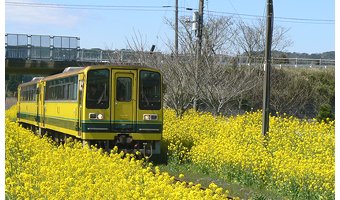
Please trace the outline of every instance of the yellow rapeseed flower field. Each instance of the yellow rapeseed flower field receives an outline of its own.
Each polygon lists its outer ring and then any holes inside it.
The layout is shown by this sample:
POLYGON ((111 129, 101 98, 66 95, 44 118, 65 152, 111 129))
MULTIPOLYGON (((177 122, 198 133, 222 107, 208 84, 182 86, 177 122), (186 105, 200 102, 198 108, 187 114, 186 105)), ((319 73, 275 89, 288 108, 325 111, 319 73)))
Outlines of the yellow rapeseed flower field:
MULTIPOLYGON (((163 137, 168 143, 170 158, 180 163, 190 162, 202 168, 216 172, 228 180, 246 183, 260 184, 271 189, 275 189, 298 199, 327 199, 334 198, 335 166, 335 133, 333 121, 320 123, 315 120, 303 120, 287 116, 270 117, 270 129, 268 138, 264 138, 261 133, 262 119, 261 112, 248 113, 232 117, 214 116, 208 113, 198 113, 191 110, 181 118, 177 118, 174 110, 164 110, 164 130, 163 137)), ((156 176, 151 171, 152 167, 148 167, 141 161, 128 157, 121 160, 121 155, 114 153, 108 155, 99 150, 92 150, 73 143, 57 147, 47 138, 39 138, 29 131, 6 119, 6 195, 18 199, 158 199, 222 199, 227 197, 228 192, 212 183, 205 191, 199 189, 200 184, 189 183, 189 189, 185 184, 177 182, 168 173, 162 172, 156 167, 156 176)), ((6 118, 15 119, 15 107, 6 112, 6 118)), ((181 178, 186 176, 181 174, 181 178)))
POLYGON ((13 106, 6 110, 5 115, 5 117, 11 120, 11 121, 15 121, 17 116, 17 105, 13 105, 13 106))
POLYGON ((41 138, 6 118, 6 135, 5 139, 6 145, 6 151, 5 172, 6 176, 5 185, 6 196, 11 199, 125 199, 227 199, 228 191, 215 187, 205 190, 201 190, 198 185, 189 187, 185 184, 174 181, 174 177, 165 172, 160 172, 159 168, 155 167, 156 175, 151 171, 153 166, 144 166, 143 160, 135 160, 132 155, 122 159, 122 155, 113 152, 109 155, 97 149, 82 148, 81 143, 73 143, 69 141, 66 145, 56 146, 47 137, 41 138))
POLYGON ((269 137, 265 139, 261 134, 262 126, 262 112, 256 112, 227 118, 219 116, 215 117, 208 113, 199 113, 190 111, 181 118, 177 118, 173 110, 165 110, 164 137, 169 143, 169 154, 179 162, 190 161, 204 169, 218 172, 222 177, 226 177, 230 180, 237 180, 244 183, 251 182, 257 182, 267 187, 282 191, 298 198, 308 197, 325 198, 334 198, 335 166, 335 138, 334 121, 320 123, 315 120, 302 120, 289 116, 270 117, 270 126, 269 137))

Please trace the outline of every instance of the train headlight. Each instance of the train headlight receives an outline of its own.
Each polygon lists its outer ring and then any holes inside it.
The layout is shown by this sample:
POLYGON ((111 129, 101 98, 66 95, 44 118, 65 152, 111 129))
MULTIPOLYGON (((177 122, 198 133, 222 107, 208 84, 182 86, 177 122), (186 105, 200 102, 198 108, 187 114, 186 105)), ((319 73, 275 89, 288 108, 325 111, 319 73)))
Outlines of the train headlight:
POLYGON ((150 120, 150 115, 144 115, 144 120, 150 120))
POLYGON ((98 114, 97 117, 99 120, 105 119, 104 118, 103 114, 98 114))
POLYGON ((143 117, 143 119, 148 121, 149 120, 157 120, 158 119, 158 115, 156 114, 144 114, 143 117))
POLYGON ((104 119, 104 115, 102 114, 90 113, 89 116, 90 119, 100 120, 104 119))

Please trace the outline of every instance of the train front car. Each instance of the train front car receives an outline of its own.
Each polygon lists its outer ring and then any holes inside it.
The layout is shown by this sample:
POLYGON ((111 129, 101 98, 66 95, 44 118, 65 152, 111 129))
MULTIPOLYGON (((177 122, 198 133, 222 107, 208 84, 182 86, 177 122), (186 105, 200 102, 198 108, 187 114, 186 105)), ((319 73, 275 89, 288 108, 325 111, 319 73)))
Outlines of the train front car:
POLYGON ((81 100, 82 112, 80 116, 82 139, 89 144, 98 144, 101 148, 109 149, 115 146, 124 151, 133 153, 139 151, 142 155, 157 159, 161 156, 161 147, 160 142, 162 138, 163 113, 162 104, 162 77, 159 71, 151 68, 143 67, 121 66, 97 66, 93 67, 89 67, 84 71, 85 77, 82 90, 84 90, 83 100, 81 100))

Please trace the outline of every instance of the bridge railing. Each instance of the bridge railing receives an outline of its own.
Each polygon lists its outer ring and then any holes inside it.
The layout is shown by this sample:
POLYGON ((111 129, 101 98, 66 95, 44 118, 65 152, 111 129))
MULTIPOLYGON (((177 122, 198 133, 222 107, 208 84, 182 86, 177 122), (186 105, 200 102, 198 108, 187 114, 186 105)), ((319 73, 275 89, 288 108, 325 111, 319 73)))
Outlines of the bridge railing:
POLYGON ((32 60, 77 60, 79 56, 79 44, 80 40, 78 37, 58 36, 35 35, 13 34, 6 34, 5 44, 6 52, 5 56, 8 58, 31 59, 32 60))
MULTIPOLYGON (((130 62, 135 63, 140 61, 141 56, 148 54, 150 52, 136 52, 128 49, 116 50, 103 50, 98 48, 86 49, 80 49, 80 37, 56 36, 36 35, 14 34, 6 34, 5 44, 6 54, 5 53, 6 58, 14 58, 34 60, 72 61, 97 62, 130 62)), ((272 57, 272 65, 276 67, 335 67, 335 60, 327 59, 292 58, 284 58, 272 57)), ((253 57, 249 57, 242 55, 235 56, 221 55, 216 55, 217 62, 222 65, 235 66, 247 66, 260 65, 264 63, 264 58, 259 56, 253 57)), ((171 57, 171 55, 162 54, 162 58, 171 57)), ((184 58, 193 55, 179 55, 184 58)))
POLYGON ((20 58, 27 59, 28 57, 28 36, 23 34, 6 34, 5 41, 6 55, 5 53, 6 58, 20 58))

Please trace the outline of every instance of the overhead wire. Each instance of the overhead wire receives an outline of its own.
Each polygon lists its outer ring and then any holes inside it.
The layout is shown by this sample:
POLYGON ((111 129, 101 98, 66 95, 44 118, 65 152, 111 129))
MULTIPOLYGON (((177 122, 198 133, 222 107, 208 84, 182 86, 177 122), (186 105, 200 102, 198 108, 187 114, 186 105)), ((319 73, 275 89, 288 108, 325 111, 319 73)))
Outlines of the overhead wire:
MULTIPOLYGON (((300 23, 307 23, 326 24, 334 24, 335 22, 335 20, 327 19, 318 19, 300 18, 281 17, 277 17, 277 16, 273 18, 280 20, 279 21, 285 22, 300 23)), ((264 18, 265 16, 256 15, 248 14, 244 14, 228 12, 213 11, 209 11, 212 13, 216 13, 215 17, 216 16, 226 16, 224 15, 232 16, 236 15, 237 16, 243 16, 240 18, 245 18, 246 16, 246 19, 264 18)))
MULTIPOLYGON (((62 4, 42 3, 20 2, 11 1, 7 1, 4 3, 8 6, 34 7, 60 8, 73 9, 101 10, 118 10, 125 11, 127 10, 132 11, 144 11, 161 12, 174 10, 173 9, 174 6, 153 6, 131 5, 116 6, 114 5, 105 5, 83 4, 62 4)), ((334 24, 336 20, 332 19, 319 19, 303 18, 285 17, 281 17, 277 16, 273 18, 279 22, 297 23, 312 24, 334 24)), ((206 12, 211 16, 236 16, 240 18, 249 20, 254 19, 264 18, 264 16, 258 15, 248 14, 244 14, 236 12, 229 12, 215 11, 206 9, 206 12)), ((178 7, 179 10, 181 10, 181 13, 189 13, 189 10, 197 10, 192 8, 189 9, 185 7, 178 7)))
POLYGON ((122 10, 143 11, 160 11, 162 12, 166 10, 170 10, 166 7, 158 6, 124 6, 104 5, 99 5, 87 4, 89 5, 81 4, 60 4, 42 3, 38 3, 18 2, 14 2, 6 1, 5 4, 9 6, 30 7, 34 7, 55 8, 75 9, 92 10, 122 10), (160 8, 164 8, 165 9, 160 9, 160 8))

